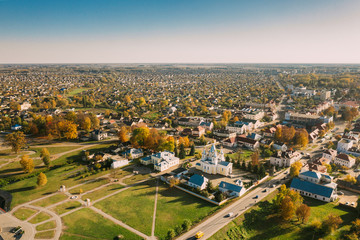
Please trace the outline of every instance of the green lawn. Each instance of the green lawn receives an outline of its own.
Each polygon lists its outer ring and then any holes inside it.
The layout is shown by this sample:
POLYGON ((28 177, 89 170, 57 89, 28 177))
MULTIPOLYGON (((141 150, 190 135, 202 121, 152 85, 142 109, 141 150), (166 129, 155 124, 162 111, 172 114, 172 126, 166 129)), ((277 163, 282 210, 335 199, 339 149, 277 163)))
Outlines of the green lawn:
POLYGON ((56 214, 60 215, 76 208, 80 207, 81 205, 81 203, 77 201, 69 201, 67 202, 66 202, 57 206, 53 207, 51 210, 55 212, 56 214))
POLYGON ((33 215, 39 211, 33 209, 25 208, 21 207, 23 208, 20 208, 13 213, 14 216, 20 220, 25 220, 32 216, 33 215))
POLYGON ((122 235, 124 239, 129 239, 133 240, 142 239, 142 238, 127 230, 98 214, 88 208, 85 208, 63 217, 62 219, 65 226, 63 233, 60 239, 63 240, 91 239, 114 239, 115 236, 122 235), (70 234, 76 234, 74 236, 70 234))
MULTIPOLYGON (((242 151, 241 155, 244 160, 246 160, 250 159, 251 155, 255 152, 248 150, 244 149, 240 150, 242 151)), ((232 159, 236 159, 237 157, 237 153, 235 152, 236 153, 228 154, 226 155, 228 156, 232 159)))
POLYGON ((60 193, 38 201, 32 204, 33 205, 42 207, 46 207, 54 204, 64 200, 68 198, 65 194, 60 193))
POLYGON ((143 180, 144 180, 150 177, 150 175, 148 174, 138 174, 133 176, 132 176, 123 180, 123 183, 130 185, 140 181, 143 180))
POLYGON ((36 230, 38 231, 42 231, 46 230, 53 229, 56 227, 56 222, 54 221, 51 221, 44 223, 37 226, 36 225, 36 230))
POLYGON ((102 188, 92 192, 84 194, 81 198, 84 200, 88 198, 92 201, 96 200, 102 197, 112 193, 123 188, 124 188, 124 186, 117 184, 111 184, 113 185, 108 185, 102 188))
POLYGON ((53 230, 48 230, 50 231, 38 232, 35 234, 35 239, 52 239, 55 235, 55 231, 53 230))
POLYGON ((237 231, 245 229, 245 233, 246 239, 257 240, 267 239, 280 240, 285 240, 294 239, 298 240, 305 239, 317 239, 309 227, 309 224, 315 219, 323 220, 330 213, 338 215, 342 218, 343 223, 337 231, 333 234, 324 236, 323 239, 339 239, 340 237, 341 231, 349 229, 349 225, 356 217, 355 211, 349 208, 337 205, 333 203, 327 203, 317 200, 309 198, 304 198, 304 203, 311 207, 311 215, 308 223, 301 225, 295 217, 291 222, 283 222, 276 214, 270 213, 265 209, 270 205, 264 201, 261 208, 257 207, 252 210, 251 214, 248 212, 226 226, 210 238, 211 240, 224 239, 231 239, 231 234, 237 231), (236 227, 242 224, 242 228, 236 227))
POLYGON ((156 220, 155 235, 161 239, 165 238, 169 229, 174 228, 182 225, 185 219, 188 219, 194 223, 199 221, 213 212, 219 208, 219 207, 202 200, 180 190, 175 188, 169 188, 167 184, 160 182, 158 196, 157 209, 156 220))
POLYGON ((154 180, 152 181, 148 181, 128 189, 95 204, 94 206, 98 208, 117 219, 118 219, 147 235, 151 235, 151 231, 153 215, 155 194, 155 184, 154 180))
POLYGON ((73 89, 66 94, 69 96, 73 96, 88 90, 91 88, 76 88, 74 89, 73 89))
POLYGON ((100 178, 92 182, 87 183, 79 187, 74 188, 68 191, 72 194, 80 194, 80 188, 83 192, 84 193, 88 191, 103 185, 109 183, 109 180, 105 178, 100 178))
MULTIPOLYGON (((46 185, 40 188, 36 186, 37 177, 35 176, 6 186, 2 189, 8 191, 13 195, 12 207, 16 206, 19 204, 39 198, 58 191, 59 187, 64 184, 67 188, 82 183, 88 180, 96 178, 109 173, 109 171, 102 171, 98 173, 82 179, 78 177, 73 176, 74 172, 84 169, 84 166, 78 165, 74 163, 68 164, 65 164, 67 161, 79 160, 79 154, 81 150, 66 154, 59 158, 53 161, 53 164, 64 164, 66 165, 53 169, 45 173, 47 177, 48 181, 46 185)), ((94 149, 98 147, 103 149, 104 145, 109 146, 109 144, 101 144, 101 145, 91 148, 94 149)))
POLYGON ((48 214, 44 212, 41 212, 35 216, 28 221, 33 224, 34 224, 42 222, 51 218, 52 217, 48 214))

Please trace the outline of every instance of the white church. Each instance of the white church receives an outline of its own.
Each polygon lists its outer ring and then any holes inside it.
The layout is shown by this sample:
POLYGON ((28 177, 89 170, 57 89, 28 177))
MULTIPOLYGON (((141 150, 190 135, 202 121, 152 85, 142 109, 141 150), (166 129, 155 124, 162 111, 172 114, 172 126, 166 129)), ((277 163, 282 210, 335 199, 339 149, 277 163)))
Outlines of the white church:
POLYGON ((231 175, 232 171, 232 166, 233 164, 229 162, 226 162, 225 159, 222 149, 219 154, 216 149, 215 144, 213 144, 211 148, 207 154, 205 149, 204 149, 200 163, 197 163, 196 166, 197 169, 209 174, 219 174, 227 176, 231 175))

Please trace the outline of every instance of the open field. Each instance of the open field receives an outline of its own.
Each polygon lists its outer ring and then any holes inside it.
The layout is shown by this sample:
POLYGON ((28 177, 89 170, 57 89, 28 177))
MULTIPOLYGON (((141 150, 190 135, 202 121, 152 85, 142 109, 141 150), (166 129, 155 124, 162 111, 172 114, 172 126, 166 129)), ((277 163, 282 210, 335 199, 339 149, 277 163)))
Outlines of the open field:
POLYGON ((76 95, 85 91, 89 90, 91 88, 76 88, 71 90, 66 94, 71 97, 72 96, 76 95))
POLYGON ((84 194, 85 193, 88 191, 98 187, 105 184, 109 183, 109 180, 105 178, 100 178, 96 180, 82 185, 82 186, 69 190, 69 193, 74 194, 80 194, 80 190, 82 190, 84 194))
POLYGON ((56 227, 56 222, 54 221, 48 221, 48 222, 41 224, 37 226, 36 225, 36 230, 38 231, 42 231, 46 230, 53 229, 56 227))
POLYGON ((32 209, 28 208, 24 208, 22 207, 20 208, 13 213, 14 216, 20 220, 24 220, 23 221, 29 218, 34 215, 34 214, 38 212, 39 211, 32 209))
POLYGON ((126 184, 131 185, 129 184, 133 184, 142 180, 149 178, 151 176, 148 174, 138 174, 136 175, 135 175, 125 179, 124 180, 123 182, 126 184))
POLYGON ((35 216, 28 221, 33 224, 34 224, 42 222, 51 218, 52 217, 48 214, 44 212, 41 212, 35 216))
POLYGON ((65 194, 60 193, 55 195, 54 195, 50 197, 40 200, 34 203, 31 204, 33 205, 42 207, 46 207, 48 206, 64 200, 68 198, 65 194))
POLYGON ((122 239, 129 239, 133 240, 142 239, 142 238, 123 228, 91 210, 92 209, 85 208, 70 214, 62 218, 63 222, 65 226, 64 233, 60 239, 63 240, 92 239, 114 239, 115 236, 121 235, 125 238, 122 239), (75 234, 74 238, 72 234, 75 234))
POLYGON ((218 209, 219 207, 215 205, 195 197, 178 189, 174 188, 170 188, 166 183, 160 182, 158 197, 156 219, 155 235, 164 240, 166 236, 169 229, 173 229, 177 226, 181 226, 184 222, 185 219, 187 219, 194 223, 199 221, 210 214, 218 209))
POLYGON ((50 231, 37 232, 35 235, 35 239, 52 239, 54 236, 55 235, 55 231, 53 230, 48 230, 50 231))
POLYGON ((82 199, 84 200, 88 198, 92 201, 100 198, 118 190, 122 188, 123 188, 123 186, 118 184, 111 184, 95 191, 87 193, 81 196, 82 199))
POLYGON ((60 215, 76 208, 80 207, 81 205, 81 203, 77 201, 69 201, 62 204, 58 205, 51 209, 53 211, 57 214, 60 215))
POLYGON ((153 214, 154 207, 155 193, 155 181, 148 181, 141 184, 137 185, 117 194, 95 204, 93 205, 106 213, 134 228, 142 232, 147 235, 151 235, 151 230, 153 214))

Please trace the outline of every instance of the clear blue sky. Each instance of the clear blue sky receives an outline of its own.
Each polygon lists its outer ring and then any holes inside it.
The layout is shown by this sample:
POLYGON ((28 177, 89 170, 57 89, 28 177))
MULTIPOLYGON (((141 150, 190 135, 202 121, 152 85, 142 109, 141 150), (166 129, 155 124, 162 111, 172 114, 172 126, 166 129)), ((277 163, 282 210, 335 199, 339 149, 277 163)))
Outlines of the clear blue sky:
POLYGON ((360 0, 236 0, 166 0, 127 0, 71 0, 0 0, 0 63, 137 63, 152 62, 156 63, 177 62, 190 63, 205 62, 223 63, 232 62, 245 63, 259 62, 360 63, 360 13, 360 0))

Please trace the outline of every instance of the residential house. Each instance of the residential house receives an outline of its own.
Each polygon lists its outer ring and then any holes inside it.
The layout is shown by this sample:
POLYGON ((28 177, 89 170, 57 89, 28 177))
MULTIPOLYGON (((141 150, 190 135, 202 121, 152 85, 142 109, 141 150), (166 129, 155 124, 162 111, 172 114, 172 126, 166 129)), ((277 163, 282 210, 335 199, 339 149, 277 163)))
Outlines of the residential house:
POLYGON ((263 136, 266 137, 270 137, 270 138, 274 137, 276 130, 276 128, 274 127, 270 127, 272 128, 265 129, 263 132, 263 136))
POLYGON ((22 126, 18 124, 14 124, 16 125, 11 126, 11 130, 16 131, 22 129, 22 126))
POLYGON ((341 153, 337 155, 333 161, 333 163, 340 166, 344 166, 348 168, 350 168, 355 165, 355 161, 356 162, 354 158, 349 156, 349 155, 342 153, 341 153))
POLYGON ((240 144, 247 148, 254 150, 258 148, 259 148, 260 144, 259 141, 248 138, 242 135, 236 138, 236 140, 238 143, 239 146, 240 144))
POLYGON ((230 196, 234 196, 239 197, 245 193, 246 191, 246 189, 241 185, 232 184, 227 182, 221 181, 219 185, 219 190, 224 193, 228 194, 230 196))
POLYGON ((93 130, 90 134, 92 139, 98 141, 106 139, 108 137, 108 133, 104 131, 97 129, 98 130, 93 130))
POLYGON ((224 129, 218 129, 220 130, 215 130, 213 131, 213 135, 220 138, 235 138, 236 136, 236 132, 232 132, 228 130, 224 129))
POLYGON ((353 147, 353 140, 345 139, 347 138, 343 138, 338 142, 337 146, 337 150, 338 152, 342 152, 346 153, 349 149, 353 147))
POLYGON ((130 148, 132 149, 128 149, 121 154, 127 158, 134 159, 142 157, 144 154, 142 149, 130 148))
POLYGON ((270 157, 270 164, 273 165, 281 167, 290 167, 294 162, 298 161, 302 158, 302 154, 296 151, 288 150, 286 151, 277 151, 274 155, 270 157))
POLYGON ((191 176, 188 182, 188 185, 191 187, 196 188, 200 190, 202 190, 206 188, 207 187, 208 179, 205 177, 197 174, 193 174, 195 175, 191 176))
POLYGON ((174 156, 176 155, 172 152, 166 151, 162 151, 164 152, 159 152, 154 154, 150 156, 145 157, 140 159, 140 163, 144 164, 145 165, 153 164, 154 165, 154 169, 161 172, 162 171, 164 171, 179 164, 179 158, 174 156))
POLYGON ((246 136, 246 137, 250 139, 256 140, 257 141, 261 140, 262 136, 256 133, 252 133, 246 136))
POLYGON ((192 131, 192 135, 195 137, 200 137, 205 134, 205 128, 201 127, 202 126, 199 126, 195 127, 192 131))
POLYGON ((329 150, 325 150, 322 155, 322 157, 329 160, 329 161, 333 161, 335 158, 337 154, 337 151, 332 149, 327 149, 329 150))
POLYGON ((210 131, 212 130, 214 125, 213 122, 209 121, 204 121, 200 123, 200 126, 204 128, 205 128, 206 131, 210 131))

